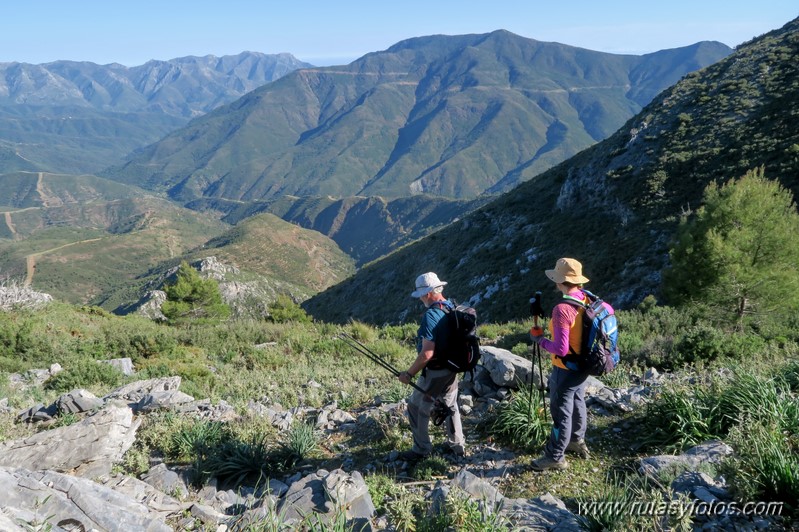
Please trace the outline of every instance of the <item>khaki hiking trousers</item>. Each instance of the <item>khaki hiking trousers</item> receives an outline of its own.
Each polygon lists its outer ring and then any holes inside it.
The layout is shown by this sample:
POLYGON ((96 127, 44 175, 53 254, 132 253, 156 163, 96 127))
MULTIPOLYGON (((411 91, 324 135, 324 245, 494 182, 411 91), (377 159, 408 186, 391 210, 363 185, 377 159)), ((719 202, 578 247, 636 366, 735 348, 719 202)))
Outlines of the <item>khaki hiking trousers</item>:
POLYGON ((433 449, 429 433, 429 423, 435 399, 440 396, 453 413, 445 422, 445 428, 447 436, 446 445, 457 454, 463 454, 465 445, 459 409, 457 402, 458 392, 458 374, 446 369, 437 370, 425 369, 417 381, 416 385, 428 393, 424 394, 415 389, 408 401, 408 416, 414 443, 412 450, 421 455, 428 455, 432 453, 433 449))

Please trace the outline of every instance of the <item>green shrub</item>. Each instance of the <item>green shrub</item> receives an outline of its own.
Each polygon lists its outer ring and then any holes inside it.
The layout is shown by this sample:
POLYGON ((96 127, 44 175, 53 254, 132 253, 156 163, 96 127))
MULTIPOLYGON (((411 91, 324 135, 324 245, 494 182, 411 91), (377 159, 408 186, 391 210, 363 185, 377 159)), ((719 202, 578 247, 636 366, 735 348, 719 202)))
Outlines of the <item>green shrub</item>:
POLYGON ((365 477, 365 481, 369 490, 370 496, 378 514, 382 514, 386 511, 388 499, 396 497, 403 489, 391 478, 385 475, 375 473, 365 477))
POLYGON ((490 432, 499 439, 508 443, 529 451, 537 450, 546 440, 550 433, 551 425, 547 408, 542 405, 541 392, 528 385, 521 384, 519 389, 513 392, 510 400, 500 404, 496 416, 490 426, 490 432))
POLYGON ((306 323, 310 323, 312 319, 308 315, 305 310, 300 307, 291 297, 285 294, 279 294, 274 302, 268 305, 269 318, 272 322, 279 323, 295 322, 306 323))
POLYGON ((116 387, 122 382, 124 375, 116 368, 108 364, 98 362, 92 359, 80 359, 71 363, 62 371, 51 377, 44 383, 43 387, 48 390, 52 390, 61 393, 65 393, 78 388, 109 387, 116 387))
POLYGON ((687 330, 677 345, 675 354, 680 364, 685 363, 691 363, 698 360, 711 361, 722 357, 727 352, 725 346, 729 336, 716 328, 708 325, 700 324, 692 327, 687 330))
POLYGON ((416 514, 421 512, 423 501, 422 495, 403 489, 387 504, 387 512, 390 522, 394 529, 400 532, 415 532, 421 529, 417 527, 417 519, 416 514))
POLYGON ((117 319, 107 325, 103 329, 106 350, 110 353, 114 353, 115 357, 129 357, 135 362, 160 356, 167 355, 177 348, 178 343, 172 331, 164 326, 152 323, 146 323, 141 320, 131 318, 129 319, 117 319))
POLYGON ((418 329, 418 324, 414 323, 406 323, 402 325, 388 325, 381 327, 378 331, 379 337, 381 338, 393 340, 403 345, 415 345, 418 329))
POLYGON ((197 271, 184 260, 177 271, 175 283, 163 287, 168 299, 161 305, 161 310, 169 323, 173 325, 195 323, 205 320, 210 321, 227 318, 230 314, 230 309, 222 300, 217 281, 213 279, 202 279, 197 271))
POLYGON ((437 477, 445 476, 449 468, 449 464, 444 458, 435 455, 431 455, 422 460, 415 465, 413 471, 412 476, 418 480, 432 480, 437 477))

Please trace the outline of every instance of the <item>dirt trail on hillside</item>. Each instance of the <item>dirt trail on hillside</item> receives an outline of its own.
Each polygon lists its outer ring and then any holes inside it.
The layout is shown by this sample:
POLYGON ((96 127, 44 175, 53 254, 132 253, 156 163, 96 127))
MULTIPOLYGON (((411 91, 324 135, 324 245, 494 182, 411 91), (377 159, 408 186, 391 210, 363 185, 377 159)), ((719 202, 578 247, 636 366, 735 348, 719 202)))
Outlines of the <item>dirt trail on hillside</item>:
POLYGON ((29 255, 26 258, 26 278, 23 286, 30 286, 34 277, 36 265, 36 258, 43 255, 68 247, 83 243, 93 242, 101 240, 106 237, 99 237, 97 238, 89 239, 73 242, 56 247, 29 255))
POLYGON ((42 203, 42 208, 46 208, 58 205, 62 203, 58 198, 50 194, 43 182, 43 178, 44 172, 38 172, 38 176, 36 186, 36 190, 39 196, 42 203))
POLYGON ((12 239, 16 240, 18 237, 14 226, 12 221, 11 214, 10 212, 4 212, 5 222, 12 236, 12 239))

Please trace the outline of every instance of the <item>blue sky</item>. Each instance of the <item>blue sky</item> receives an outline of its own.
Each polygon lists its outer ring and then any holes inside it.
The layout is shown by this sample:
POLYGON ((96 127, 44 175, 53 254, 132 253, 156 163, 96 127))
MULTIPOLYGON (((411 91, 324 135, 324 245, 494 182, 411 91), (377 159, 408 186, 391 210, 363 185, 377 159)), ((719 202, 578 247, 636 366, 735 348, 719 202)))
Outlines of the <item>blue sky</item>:
POLYGON ((287 52, 316 65, 345 64, 368 52, 383 50, 402 39, 433 34, 485 33, 503 28, 522 36, 543 41, 554 41, 599 51, 638 54, 687 45, 704 40, 715 40, 733 46, 778 27, 799 16, 799 3, 795 0, 671 0, 667 2, 597 0, 585 1, 495 0, 491 1, 407 0, 388 2, 381 0, 251 0, 208 1, 204 0, 18 0, 4 3, 0 20, 0 62, 16 61, 36 64, 65 59, 103 64, 115 62, 128 66, 140 65, 151 59, 163 60, 192 55, 231 55, 246 51, 269 53, 287 52))

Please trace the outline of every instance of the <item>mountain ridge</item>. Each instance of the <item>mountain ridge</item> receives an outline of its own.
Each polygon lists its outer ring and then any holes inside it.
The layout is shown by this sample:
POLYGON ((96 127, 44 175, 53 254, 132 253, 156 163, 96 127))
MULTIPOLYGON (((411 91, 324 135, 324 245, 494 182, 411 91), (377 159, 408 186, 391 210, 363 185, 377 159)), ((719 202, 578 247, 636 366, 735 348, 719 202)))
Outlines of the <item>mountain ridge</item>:
POLYGON ((448 284, 447 294, 476 306, 483 320, 498 321, 526 317, 527 298, 542 287, 547 305, 556 297, 543 273, 562 255, 581 259, 592 289, 620 309, 638 305, 646 295, 659 295, 661 270, 668 264, 668 247, 682 214, 688 215, 701 204, 702 191, 709 182, 736 179, 754 167, 764 166, 767 176, 799 195, 799 18, 784 26, 738 47, 732 55, 707 68, 689 75, 662 93, 609 138, 589 148, 469 214, 461 220, 362 268, 355 276, 306 301, 305 308, 318 319, 339 322, 355 319, 373 323, 395 323, 405 320, 420 308, 408 295, 417 274, 435 270, 448 284), (385 302, 377 309, 353 297, 379 286, 385 302), (336 308, 338 301, 349 301, 347 309, 336 308))
MULTIPOLYGON (((136 149, 150 144, 189 121, 295 69, 310 66, 288 54, 269 55, 256 52, 244 52, 234 56, 192 56, 164 61, 155 60, 130 68, 114 63, 107 65, 67 60, 35 65, 24 63, 0 63, 0 153, 7 151, 30 163, 25 169, 62 173, 91 173, 116 163, 136 149)), ((0 173, 21 169, 24 165, 10 157, 0 157, 0 173)))
MULTIPOLYGON (((612 133, 641 106, 627 96, 631 70, 638 65, 637 78, 643 85, 635 98, 664 89, 668 76, 651 68, 658 54, 649 57, 616 55, 525 39, 504 30, 482 35, 420 37, 403 41, 384 51, 370 53, 346 66, 300 69, 198 119, 130 157, 126 163, 102 171, 102 176, 168 193, 177 201, 188 202, 204 196, 245 201, 259 201, 282 195, 380 196, 392 198, 421 193, 464 199, 510 188, 612 133), (547 77, 557 66, 559 78, 547 77), (492 189, 500 181, 500 190, 492 189)), ((696 50, 716 47, 717 58, 726 55, 730 49, 720 44, 692 48, 696 50)), ((682 76, 687 69, 662 66, 671 75, 682 76)))

